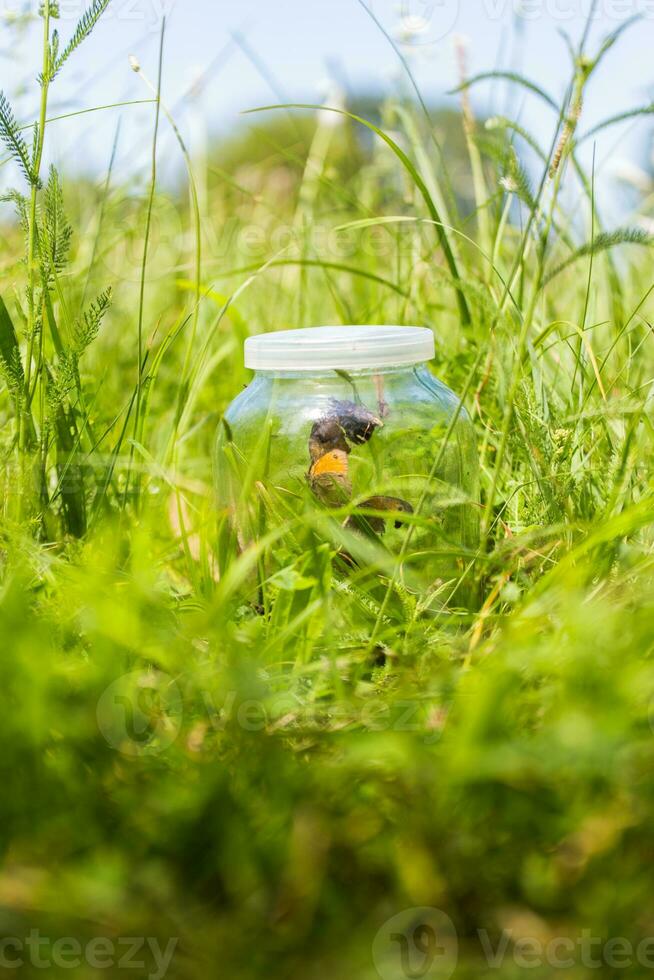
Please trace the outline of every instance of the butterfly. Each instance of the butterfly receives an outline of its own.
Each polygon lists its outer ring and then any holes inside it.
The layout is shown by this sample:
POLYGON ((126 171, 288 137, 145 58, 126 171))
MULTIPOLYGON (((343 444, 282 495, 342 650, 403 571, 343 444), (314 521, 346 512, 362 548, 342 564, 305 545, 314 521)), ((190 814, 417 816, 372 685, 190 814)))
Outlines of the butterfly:
MULTIPOLYGON (((317 498, 328 507, 341 507, 351 499, 353 490, 349 469, 350 444, 362 445, 370 440, 377 429, 383 426, 382 420, 373 414, 363 405, 344 401, 333 401, 328 415, 315 422, 312 428, 309 441, 311 464, 307 478, 312 491, 317 498)), ((402 523, 400 514, 413 514, 413 507, 406 501, 394 497, 376 496, 364 501, 360 506, 373 511, 388 512, 395 515, 395 527, 399 528, 402 523)), ((385 533, 386 519, 380 516, 354 513, 346 519, 344 527, 371 536, 385 533)))
POLYGON ((352 485, 349 474, 349 462, 347 453, 340 449, 335 449, 325 453, 313 462, 308 473, 308 478, 311 489, 318 498, 328 506, 340 507, 352 497, 352 485))
POLYGON ((326 415, 314 423, 310 434, 309 445, 310 456, 314 463, 325 454, 333 450, 339 450, 347 454, 351 452, 350 444, 361 445, 369 441, 376 430, 383 425, 382 420, 373 414, 364 406, 353 402, 333 400, 326 415))
MULTIPOLYGON (((312 464, 309 473, 309 482, 312 490, 319 499, 328 506, 341 506, 352 497, 352 485, 349 474, 349 458, 343 450, 333 450, 326 453, 312 464)), ((413 508, 410 503, 400 498, 384 496, 375 496, 364 501, 360 504, 361 509, 388 513, 394 515, 394 524, 397 529, 402 525, 401 514, 413 514, 413 508)), ((383 534, 386 527, 386 519, 378 514, 365 515, 356 513, 348 517, 344 525, 347 529, 366 533, 383 534)))

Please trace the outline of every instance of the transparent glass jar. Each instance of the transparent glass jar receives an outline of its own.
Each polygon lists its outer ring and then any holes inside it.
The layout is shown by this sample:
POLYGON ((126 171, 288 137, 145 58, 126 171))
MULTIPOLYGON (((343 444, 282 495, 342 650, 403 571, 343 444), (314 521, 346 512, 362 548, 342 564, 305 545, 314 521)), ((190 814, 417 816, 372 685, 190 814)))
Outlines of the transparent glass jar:
POLYGON ((216 492, 220 520, 219 565, 256 542, 262 578, 273 576, 283 567, 303 579, 302 553, 327 543, 337 575, 392 583, 412 593, 433 593, 437 603, 469 605, 479 530, 478 461, 472 424, 459 399, 430 372, 427 362, 435 356, 432 331, 415 327, 322 327, 260 335, 246 341, 245 364, 256 372, 252 383, 231 403, 218 430, 215 459, 216 492))

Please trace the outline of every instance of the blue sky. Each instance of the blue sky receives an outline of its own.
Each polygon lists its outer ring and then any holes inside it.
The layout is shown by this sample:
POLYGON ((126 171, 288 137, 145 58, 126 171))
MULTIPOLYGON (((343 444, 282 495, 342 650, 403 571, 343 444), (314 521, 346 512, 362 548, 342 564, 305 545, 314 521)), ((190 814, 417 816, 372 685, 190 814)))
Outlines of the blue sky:
MULTIPOLYGON (((161 14, 165 8, 168 16, 164 92, 192 146, 201 142, 207 130, 227 131, 239 122, 240 111, 281 98, 322 101, 333 77, 354 88, 397 87, 402 72, 391 46, 356 0, 114 0, 92 39, 79 51, 53 92, 53 112, 66 112, 108 103, 149 97, 142 80, 129 69, 128 55, 136 55, 149 76, 155 79, 161 14), (204 87, 195 98, 188 97, 189 87, 210 68, 204 87)), ((469 73, 515 65, 558 97, 569 79, 569 60, 559 29, 579 39, 591 0, 366 0, 388 32, 408 31, 411 35, 410 60, 425 97, 455 106, 456 98, 445 94, 457 81, 454 37, 466 38, 469 73)), ((588 48, 637 11, 645 16, 609 55, 585 105, 582 130, 610 115, 654 100, 654 0, 595 0, 597 6, 588 48)), ((119 111, 113 110, 53 124, 50 134, 57 157, 70 167, 101 173, 109 155, 119 111)), ((612 130, 597 143, 597 163, 601 180, 607 180, 623 158, 642 159, 647 149, 647 122, 636 128, 625 126, 612 130)), ((12 93, 36 70, 36 35, 28 30, 19 42, 4 25, 0 85, 12 93)), ((119 164, 121 171, 145 167, 152 116, 151 106, 124 108, 119 164)), ((550 111, 530 96, 513 105, 525 124, 548 143, 553 121, 550 111)), ((68 36, 84 4, 83 0, 62 0, 61 34, 68 36)), ((0 14, 10 14, 38 0, 0 0, 0 14)), ((480 111, 487 108, 491 87, 483 86, 473 97, 480 111)), ((163 164, 175 158, 174 142, 164 133, 163 164)), ((26 98, 18 103, 25 119, 35 109, 26 98)), ((504 92, 494 89, 495 108, 502 107, 504 92)))

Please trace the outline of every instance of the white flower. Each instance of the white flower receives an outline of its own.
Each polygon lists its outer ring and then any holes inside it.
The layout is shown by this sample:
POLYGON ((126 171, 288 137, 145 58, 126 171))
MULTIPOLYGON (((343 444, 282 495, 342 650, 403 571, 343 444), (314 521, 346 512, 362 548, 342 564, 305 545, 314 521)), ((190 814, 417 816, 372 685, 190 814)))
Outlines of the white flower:
POLYGON ((336 128, 345 121, 341 113, 346 107, 346 99, 345 94, 342 88, 332 81, 330 84, 323 101, 323 104, 326 110, 333 109, 340 110, 340 112, 326 111, 319 111, 319 117, 321 125, 326 128, 336 128))
POLYGON ((401 18, 399 28, 399 32, 402 37, 408 40, 414 37, 420 36, 426 33, 429 29, 429 22, 425 17, 418 15, 407 15, 401 18))

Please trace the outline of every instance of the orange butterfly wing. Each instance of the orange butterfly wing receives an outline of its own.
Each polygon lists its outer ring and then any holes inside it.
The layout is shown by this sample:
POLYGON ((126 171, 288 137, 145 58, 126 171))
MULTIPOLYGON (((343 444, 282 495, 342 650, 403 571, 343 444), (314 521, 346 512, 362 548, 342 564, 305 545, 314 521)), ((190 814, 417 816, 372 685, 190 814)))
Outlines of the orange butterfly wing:
POLYGON ((310 473, 311 477, 315 478, 322 475, 342 476, 346 476, 348 472, 348 461, 347 456, 344 452, 335 450, 327 453, 315 462, 311 468, 310 473))

